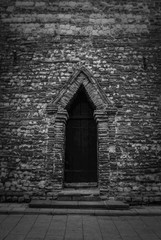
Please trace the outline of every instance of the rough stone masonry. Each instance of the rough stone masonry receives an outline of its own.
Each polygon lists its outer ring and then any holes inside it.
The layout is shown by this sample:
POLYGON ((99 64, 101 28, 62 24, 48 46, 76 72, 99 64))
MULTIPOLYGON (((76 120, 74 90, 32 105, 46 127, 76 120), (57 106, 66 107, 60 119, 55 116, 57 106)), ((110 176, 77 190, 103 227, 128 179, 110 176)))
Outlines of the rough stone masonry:
MULTIPOLYGON (((60 112, 52 106, 52 111, 47 110, 51 103, 61 95, 67 93, 61 93, 66 86, 70 87, 71 76, 76 76, 72 81, 76 83, 89 81, 89 87, 95 93, 89 93, 93 99, 97 98, 97 89, 106 97, 115 110, 102 125, 98 117, 99 142, 106 140, 97 151, 101 159, 102 169, 99 174, 100 178, 99 185, 102 194, 108 197, 112 197, 133 203, 156 203, 161 202, 161 30, 161 0, 99 0, 56 1, 48 0, 1 0, 0 5, 1 18, 0 23, 0 58, 1 62, 0 79, 0 194, 1 202, 8 201, 17 202, 29 201, 33 199, 54 199, 63 186, 63 156, 64 146, 61 142, 65 137, 65 124, 67 113, 60 116, 60 112), (60 142, 56 142, 58 137, 60 142), (59 148, 59 152, 54 151, 59 148), (84 69, 83 73, 80 69, 84 69)), ((71 97, 67 94, 67 99, 71 97)), ((62 107, 61 103, 58 108, 62 107)))

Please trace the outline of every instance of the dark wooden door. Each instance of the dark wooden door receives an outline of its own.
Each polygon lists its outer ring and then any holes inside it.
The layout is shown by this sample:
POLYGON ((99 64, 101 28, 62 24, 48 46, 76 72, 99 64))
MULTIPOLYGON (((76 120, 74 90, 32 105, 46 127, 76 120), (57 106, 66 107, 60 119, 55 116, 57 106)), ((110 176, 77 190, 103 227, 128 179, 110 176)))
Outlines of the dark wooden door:
POLYGON ((96 123, 93 117, 93 110, 94 110, 85 93, 84 90, 80 90, 77 95, 70 107, 69 112, 69 118, 67 122, 66 129, 66 140, 65 163, 65 183, 78 182, 97 182, 97 130, 96 123))

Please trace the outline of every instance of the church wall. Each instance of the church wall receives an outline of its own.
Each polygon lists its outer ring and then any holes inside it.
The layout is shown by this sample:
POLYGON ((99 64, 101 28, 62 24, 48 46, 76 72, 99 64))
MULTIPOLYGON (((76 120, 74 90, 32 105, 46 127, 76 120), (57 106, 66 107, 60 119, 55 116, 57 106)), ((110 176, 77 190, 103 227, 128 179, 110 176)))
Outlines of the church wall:
POLYGON ((160 30, 161 22, 161 2, 156 0, 136 1, 99 1, 92 0, 80 1, 19 1, 0 1, 1 19, 0 30, 1 34, 0 43, 1 70, 0 89, 0 123, 1 127, 0 136, 1 141, 0 148, 1 155, 0 190, 1 201, 28 201, 32 198, 53 199, 61 188, 53 176, 53 164, 48 159, 48 145, 50 125, 55 122, 56 115, 48 115, 45 108, 58 94, 73 72, 83 66, 88 69, 117 109, 115 119, 109 118, 109 133, 114 134, 110 129, 115 128, 115 135, 110 137, 115 140, 109 143, 108 149, 110 156, 110 171, 108 175, 110 182, 104 194, 134 203, 161 202, 161 84, 160 76, 161 70, 160 60, 161 48, 160 40, 161 36, 160 30))

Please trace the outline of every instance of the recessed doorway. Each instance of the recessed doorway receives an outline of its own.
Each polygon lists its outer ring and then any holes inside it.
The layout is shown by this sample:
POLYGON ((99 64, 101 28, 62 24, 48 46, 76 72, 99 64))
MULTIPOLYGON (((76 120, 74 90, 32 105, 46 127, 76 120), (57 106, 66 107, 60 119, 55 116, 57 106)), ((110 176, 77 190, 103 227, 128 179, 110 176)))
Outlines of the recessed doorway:
POLYGON ((66 131, 65 164, 65 174, 64 179, 65 183, 84 183, 82 182, 88 183, 97 182, 97 126, 93 114, 95 108, 88 98, 86 91, 82 85, 79 89, 73 98, 67 109, 69 116, 66 125, 66 131))

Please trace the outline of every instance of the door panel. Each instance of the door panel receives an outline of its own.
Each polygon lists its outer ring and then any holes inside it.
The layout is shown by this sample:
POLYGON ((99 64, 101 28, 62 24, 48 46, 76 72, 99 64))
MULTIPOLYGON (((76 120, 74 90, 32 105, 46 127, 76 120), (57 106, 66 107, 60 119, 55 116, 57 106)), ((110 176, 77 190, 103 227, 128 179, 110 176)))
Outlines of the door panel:
POLYGON ((65 182, 97 182, 97 128, 96 123, 93 117, 93 110, 84 92, 80 92, 75 100, 72 105, 69 111, 69 118, 67 122, 66 129, 66 141, 65 162, 65 182))

